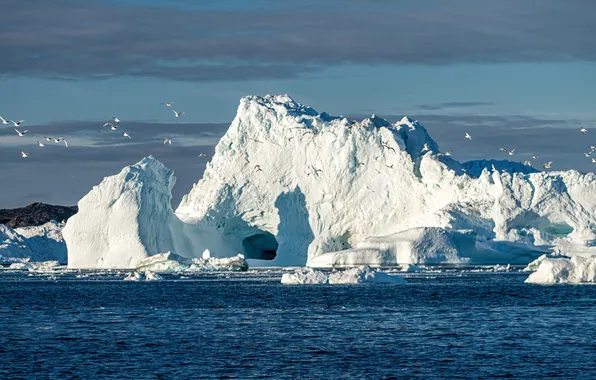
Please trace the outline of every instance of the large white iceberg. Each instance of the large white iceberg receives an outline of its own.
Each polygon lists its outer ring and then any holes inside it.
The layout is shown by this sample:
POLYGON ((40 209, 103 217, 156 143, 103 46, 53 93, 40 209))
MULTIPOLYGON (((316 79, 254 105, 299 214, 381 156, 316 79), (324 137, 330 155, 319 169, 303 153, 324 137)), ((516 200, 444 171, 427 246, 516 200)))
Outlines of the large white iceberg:
POLYGON ((528 266, 528 270, 535 270, 525 281, 526 283, 545 284, 552 284, 569 283, 573 284, 588 283, 596 283, 596 256, 586 257, 576 256, 570 257, 551 257, 543 256, 528 266))
POLYGON ((24 227, 14 229, 0 223, 0 264, 4 263, 31 262, 37 262, 56 261, 62 264, 66 264, 67 260, 67 250, 61 232, 64 224, 53 221, 51 221, 40 226, 24 227))
POLYGON ((376 115, 358 122, 318 112, 285 96, 250 96, 242 99, 235 119, 218 144, 202 178, 184 198, 174 214, 170 207, 170 190, 174 182, 173 173, 152 157, 124 169, 119 175, 107 178, 79 202, 79 213, 68 221, 64 234, 69 250, 69 267, 135 267, 139 261, 157 253, 171 251, 188 258, 199 257, 206 248, 216 257, 228 257, 241 253, 248 259, 273 265, 354 266, 365 264, 380 266, 404 263, 452 263, 491 264, 526 263, 557 248, 569 254, 596 254, 596 175, 576 172, 539 172, 522 164, 505 161, 476 161, 460 163, 442 154, 439 147, 419 122, 406 118, 392 125, 376 115))

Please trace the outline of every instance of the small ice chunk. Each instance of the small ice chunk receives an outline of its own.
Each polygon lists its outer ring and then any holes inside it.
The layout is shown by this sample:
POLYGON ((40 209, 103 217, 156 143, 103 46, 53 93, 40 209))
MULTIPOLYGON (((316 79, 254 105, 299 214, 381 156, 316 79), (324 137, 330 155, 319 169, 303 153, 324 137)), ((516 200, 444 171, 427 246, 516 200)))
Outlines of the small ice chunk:
POLYGON ((122 280, 127 281, 140 281, 144 280, 144 276, 142 273, 138 272, 134 271, 136 272, 131 272, 122 280))
POLYGON ((158 281, 163 280, 163 277, 156 273, 149 271, 145 271, 144 276, 146 281, 158 281))
MULTIPOLYGON (((596 256, 585 257, 575 256, 568 258, 558 256, 557 258, 549 257, 543 258, 537 265, 536 271, 532 273, 525 281, 526 283, 545 284, 570 283, 574 284, 589 283, 596 283, 596 256)), ((535 263, 530 263, 529 267, 535 263)))
POLYGON ((310 268, 302 268, 298 269, 292 273, 284 273, 281 280, 281 284, 349 284, 372 283, 404 283, 408 281, 398 276, 393 276, 386 273, 374 270, 368 266, 364 265, 356 268, 331 272, 327 275, 325 272, 314 270, 310 268))

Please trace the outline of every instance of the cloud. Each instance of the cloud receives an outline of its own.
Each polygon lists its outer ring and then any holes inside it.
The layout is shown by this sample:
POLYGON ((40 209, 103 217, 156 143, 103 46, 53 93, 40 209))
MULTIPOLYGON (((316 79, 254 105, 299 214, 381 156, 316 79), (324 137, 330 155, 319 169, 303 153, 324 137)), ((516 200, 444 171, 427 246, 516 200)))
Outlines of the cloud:
POLYGON ((461 101, 457 102, 445 102, 433 104, 427 104, 419 105, 418 108, 427 111, 441 110, 455 108, 464 108, 484 106, 489 106, 495 104, 491 102, 471 101, 468 102, 461 101))
POLYGON ((201 81, 218 80, 243 80, 302 76, 332 65, 352 63, 372 65, 389 64, 433 64, 564 61, 573 60, 596 61, 596 3, 590 0, 559 1, 555 0, 452 1, 432 0, 394 2, 378 1, 317 2, 307 1, 299 5, 284 2, 260 1, 224 9, 213 6, 201 8, 198 2, 173 1, 166 6, 140 6, 122 2, 77 1, 5 0, 0 13, 0 48, 7 52, 0 61, 0 75, 17 75, 69 79, 99 79, 117 76, 132 76, 201 81))

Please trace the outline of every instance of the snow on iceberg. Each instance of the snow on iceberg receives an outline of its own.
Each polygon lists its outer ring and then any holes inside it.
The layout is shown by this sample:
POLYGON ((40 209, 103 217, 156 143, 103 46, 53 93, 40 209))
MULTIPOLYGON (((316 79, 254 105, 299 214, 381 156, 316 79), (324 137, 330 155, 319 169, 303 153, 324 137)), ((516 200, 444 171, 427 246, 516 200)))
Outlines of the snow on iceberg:
POLYGON ((133 268, 142 260, 157 253, 171 251, 187 258, 198 258, 206 248, 216 257, 230 257, 240 252, 248 259, 282 266, 301 265, 335 266, 368 264, 378 266, 412 263, 525 264, 557 248, 573 254, 596 254, 596 175, 576 172, 543 172, 509 161, 475 161, 460 163, 442 154, 438 145, 419 122, 405 118, 393 125, 375 115, 359 122, 320 113, 285 96, 249 96, 241 100, 236 117, 218 144, 202 178, 183 199, 174 216, 170 207, 173 174, 154 158, 150 157, 105 180, 79 202, 79 213, 68 221, 64 234, 69 250, 69 266, 80 268, 114 267, 133 268))
POLYGON ((545 284, 569 284, 596 283, 596 256, 587 257, 575 256, 570 258, 566 257, 545 257, 540 258, 536 263, 532 263, 529 267, 535 268, 536 272, 531 273, 525 281, 526 283, 545 284))
POLYGON ((27 263, 51 261, 56 261, 62 264, 66 264, 67 260, 67 250, 61 232, 64 224, 51 221, 40 226, 24 227, 14 229, 0 223, 0 263, 13 263, 20 262, 27 263))
POLYGON ((208 255, 204 255, 200 258, 185 258, 170 252, 150 256, 140 261, 137 265, 136 270, 141 271, 149 270, 155 272, 171 272, 194 271, 244 271, 248 270, 248 266, 242 254, 237 255, 229 258, 213 258, 208 255))
POLYGON ((369 266, 364 265, 354 268, 348 269, 341 271, 334 271, 327 274, 323 272, 315 270, 311 268, 301 268, 291 273, 284 273, 281 280, 281 284, 349 284, 372 283, 406 283, 407 281, 401 277, 393 275, 389 275, 386 273, 372 270, 369 266))
POLYGON ((151 271, 143 271, 145 272, 134 271, 134 272, 127 273, 129 274, 122 280, 125 281, 159 281, 164 279, 159 275, 151 271))

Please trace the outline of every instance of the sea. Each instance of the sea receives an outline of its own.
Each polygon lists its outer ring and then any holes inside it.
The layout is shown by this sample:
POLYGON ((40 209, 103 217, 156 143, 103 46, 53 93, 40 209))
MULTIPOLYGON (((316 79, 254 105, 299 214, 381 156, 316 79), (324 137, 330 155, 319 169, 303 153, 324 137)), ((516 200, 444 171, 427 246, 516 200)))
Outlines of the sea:
POLYGON ((425 272, 403 274, 408 284, 308 285, 281 285, 282 269, 256 269, 241 273, 194 273, 165 274, 163 281, 143 282, 122 281, 126 272, 87 272, 60 270, 52 273, 0 270, 0 378, 117 379, 349 379, 441 378, 596 379, 596 287, 583 285, 536 285, 523 283, 528 274, 517 269, 507 272, 493 272, 489 269, 437 269, 425 272))

